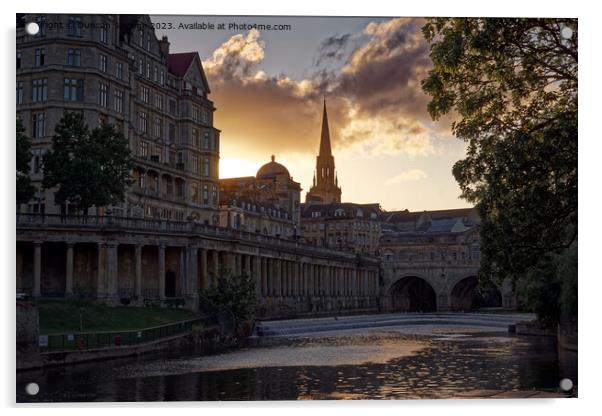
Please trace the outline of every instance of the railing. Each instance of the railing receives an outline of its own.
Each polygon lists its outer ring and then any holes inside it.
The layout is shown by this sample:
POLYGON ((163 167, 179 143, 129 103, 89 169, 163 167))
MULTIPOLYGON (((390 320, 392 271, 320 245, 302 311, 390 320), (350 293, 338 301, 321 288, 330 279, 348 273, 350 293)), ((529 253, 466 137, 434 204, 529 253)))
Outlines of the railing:
POLYGON ((190 320, 182 321, 170 324, 137 330, 123 331, 92 332, 88 332, 65 334, 60 334, 40 335, 40 352, 46 352, 69 351, 83 351, 102 348, 117 348, 125 346, 131 346, 164 339, 191 331, 193 327, 201 325, 205 323, 205 318, 200 317, 190 320))
POLYGON ((301 250, 311 253, 337 255, 335 256, 356 257, 351 253, 324 247, 319 247, 273 236, 210 225, 186 221, 175 221, 158 219, 110 216, 84 216, 18 213, 16 217, 17 228, 35 227, 37 229, 42 228, 54 228, 75 229, 79 228, 142 231, 155 231, 165 233, 183 233, 195 235, 200 235, 266 244, 280 249, 301 250))

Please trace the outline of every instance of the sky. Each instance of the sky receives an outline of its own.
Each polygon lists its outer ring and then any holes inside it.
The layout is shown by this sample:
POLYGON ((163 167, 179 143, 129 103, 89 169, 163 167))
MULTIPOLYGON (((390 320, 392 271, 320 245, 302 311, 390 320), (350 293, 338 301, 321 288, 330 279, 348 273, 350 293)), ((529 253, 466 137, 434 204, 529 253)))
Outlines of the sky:
POLYGON ((212 91, 210 97, 216 107, 213 124, 221 130, 220 177, 252 176, 274 154, 277 161, 287 167, 294 180, 302 183, 302 199, 311 186, 320 139, 322 108, 324 97, 327 105, 332 146, 343 202, 380 203, 384 209, 416 211, 468 207, 469 203, 459 198, 460 190, 451 173, 453 164, 465 155, 465 143, 451 135, 449 118, 433 122, 426 109, 429 99, 421 90, 420 83, 430 69, 429 48, 420 30, 425 21, 417 18, 365 17, 315 17, 151 16, 151 20, 164 29, 157 29, 157 37, 168 36, 172 53, 198 51, 212 91), (244 27, 243 25, 290 25, 290 30, 264 30, 244 27), (195 23, 215 26, 208 29, 197 29, 181 25, 195 23))

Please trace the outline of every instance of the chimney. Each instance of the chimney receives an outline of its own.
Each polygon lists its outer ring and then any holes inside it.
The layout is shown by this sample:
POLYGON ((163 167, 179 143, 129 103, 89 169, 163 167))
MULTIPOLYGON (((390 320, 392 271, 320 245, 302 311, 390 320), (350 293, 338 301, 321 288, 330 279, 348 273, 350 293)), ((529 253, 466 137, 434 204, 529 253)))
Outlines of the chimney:
POLYGON ((170 44, 168 40, 167 36, 163 36, 161 40, 159 42, 159 46, 161 51, 163 55, 167 58, 169 54, 169 50, 170 44))

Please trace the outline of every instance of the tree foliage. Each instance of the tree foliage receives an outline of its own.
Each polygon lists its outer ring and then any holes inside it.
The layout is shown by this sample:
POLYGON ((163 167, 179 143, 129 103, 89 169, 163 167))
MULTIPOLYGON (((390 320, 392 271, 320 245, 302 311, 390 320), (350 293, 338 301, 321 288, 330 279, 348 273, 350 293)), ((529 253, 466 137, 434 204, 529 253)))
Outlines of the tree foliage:
POLYGON ((235 274, 227 269, 220 269, 219 273, 215 277, 213 285, 206 289, 200 291, 201 295, 208 299, 217 307, 231 312, 237 322, 241 322, 251 320, 254 316, 257 303, 255 292, 255 279, 247 274, 235 274))
POLYGON ((30 169, 30 163, 32 155, 31 148, 31 141, 28 136, 25 135, 25 129, 20 118, 16 118, 16 200, 17 204, 27 203, 34 195, 35 189, 31 183, 31 180, 29 175, 30 169))
POLYGON ((86 215, 89 207, 98 207, 116 204, 124 200, 127 187, 130 183, 130 172, 133 166, 128 143, 124 136, 111 125, 103 125, 90 131, 81 113, 67 113, 56 126, 51 149, 44 157, 44 188, 56 187, 55 200, 57 204, 71 203, 86 215))
POLYGON ((544 275, 551 275, 546 265, 551 257, 568 249, 577 238, 577 40, 577 21, 573 19, 537 19, 433 18, 423 28, 424 36, 431 45, 432 69, 422 84, 424 91, 432 97, 427 109, 435 121, 447 113, 453 118, 452 133, 467 142, 467 157, 454 165, 453 173, 462 190, 462 197, 475 204, 481 215, 482 274, 500 279, 527 275, 534 278, 537 269, 544 275))

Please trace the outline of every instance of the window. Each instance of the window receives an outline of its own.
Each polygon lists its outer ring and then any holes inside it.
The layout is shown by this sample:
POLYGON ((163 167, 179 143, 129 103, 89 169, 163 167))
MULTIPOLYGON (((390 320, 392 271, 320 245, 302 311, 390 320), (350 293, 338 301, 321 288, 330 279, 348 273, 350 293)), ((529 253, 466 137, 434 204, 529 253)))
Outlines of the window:
POLYGON ((147 157, 148 155, 148 143, 144 141, 141 141, 140 144, 140 155, 143 157, 147 157))
POLYGON ((119 113, 123 112, 123 91, 121 90, 115 90, 114 95, 114 110, 119 113))
POLYGON ((203 175, 207 177, 209 176, 210 168, 210 162, 208 158, 205 158, 203 162, 203 175))
POLYGON ((174 143, 176 139, 176 132, 175 125, 171 123, 169 123, 168 132, 168 138, 170 142, 174 143))
POLYGON ((162 110, 163 110, 163 95, 159 93, 156 93, 155 96, 155 105, 157 109, 162 110))
POLYGON ((33 165, 32 172, 35 174, 39 174, 41 169, 41 155, 38 153, 36 153, 33 157, 33 165))
POLYGON ((479 260, 480 258, 480 247, 479 243, 474 243, 471 248, 471 258, 474 260, 479 260))
POLYGON ((143 45, 143 29, 140 29, 139 32, 139 46, 142 47, 143 45))
POLYGON ((142 132, 147 132, 147 113, 142 111, 141 111, 139 115, 139 127, 142 132))
POLYGON ((107 44, 108 42, 108 27, 105 25, 103 25, 100 29, 100 42, 107 44))
POLYGON ((66 78, 64 81, 64 99, 67 101, 83 101, 83 80, 79 79, 70 79, 66 78))
POLYGON ((37 79, 32 81, 32 100, 35 104, 35 102, 43 102, 47 100, 47 79, 37 79))
POLYGON ((214 185, 212 187, 212 201, 213 205, 217 205, 218 201, 217 191, 217 187, 218 186, 214 185))
POLYGON ((34 113, 33 116, 33 124, 32 129, 33 137, 36 138, 40 138, 44 137, 45 133, 45 114, 44 112, 40 112, 38 113, 34 113))
POLYGON ((146 78, 150 79, 151 75, 150 74, 151 70, 150 67, 150 63, 147 63, 146 70, 146 78))
POLYGON ((107 56, 101 54, 100 57, 100 71, 106 73, 107 71, 107 56))
POLYGON ((81 17, 77 16, 69 16, 68 25, 68 36, 72 36, 81 37, 81 32, 82 24, 81 17))
POLYGON ((20 69, 21 67, 21 59, 22 57, 21 52, 17 52, 16 57, 16 69, 20 69))
POLYGON ((203 185, 203 203, 204 205, 208 205, 209 203, 209 196, 208 185, 203 185))
POLYGON ((141 99, 143 102, 148 104, 149 102, 150 94, 149 89, 145 87, 141 87, 141 99))
POLYGON ((156 65, 154 68, 154 82, 158 82, 158 68, 156 65))
POLYGON ((193 145, 196 147, 200 146, 199 145, 199 133, 198 129, 194 128, 192 128, 193 145))
POLYGON ((47 25, 46 16, 40 16, 36 18, 36 23, 38 23, 39 29, 38 33, 34 36, 39 37, 45 37, 47 32, 47 25))
POLYGON ((202 148, 205 149, 209 149, 209 132, 207 131, 205 131, 203 135, 203 139, 202 148))
POLYGON ((123 78, 123 64, 119 62, 116 65, 116 78, 122 80, 123 78))
POLYGON ((45 57, 45 48, 37 48, 39 49, 35 49, 35 66, 37 67, 42 66, 44 65, 45 57))
POLYGON ((151 38, 150 33, 147 33, 146 40, 146 50, 149 51, 151 50, 151 38))
POLYGON ((198 156, 194 155, 191 156, 192 169, 194 173, 198 174, 200 173, 200 169, 199 160, 198 156))
POLYGON ((161 70, 160 73, 160 84, 163 85, 165 84, 165 79, 164 70, 161 70))
POLYGON ((17 81, 16 86, 16 104, 22 104, 23 102, 23 81, 17 81))
POLYGON ((176 101, 174 100, 169 100, 169 112, 171 115, 175 115, 177 110, 176 109, 176 101))
POLYGON ((68 49, 68 55, 67 64, 71 66, 80 66, 81 64, 81 50, 79 49, 70 49, 72 48, 68 49))
POLYGON ((196 184, 192 184, 191 187, 191 197, 193 202, 198 203, 199 201, 199 196, 198 187, 196 184))
POLYGON ((160 117, 156 117, 155 120, 155 135, 157 138, 161 138, 162 136, 162 121, 160 117))
POLYGON ((194 105, 192 107, 192 117, 194 121, 199 121, 200 119, 200 110, 198 106, 194 105))
POLYGON ((103 107, 107 107, 108 86, 109 85, 101 83, 100 85, 99 83, 99 89, 98 104, 103 107))
POLYGON ((143 74, 143 68, 144 68, 143 64, 143 60, 141 57, 139 60, 139 64, 138 71, 140 76, 144 75, 143 74))
POLYGON ((155 146, 155 151, 154 155, 155 155, 158 162, 161 163, 162 161, 162 156, 163 152, 161 147, 159 146, 155 146))

